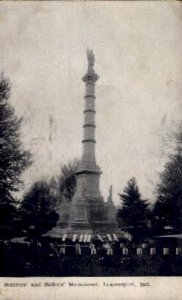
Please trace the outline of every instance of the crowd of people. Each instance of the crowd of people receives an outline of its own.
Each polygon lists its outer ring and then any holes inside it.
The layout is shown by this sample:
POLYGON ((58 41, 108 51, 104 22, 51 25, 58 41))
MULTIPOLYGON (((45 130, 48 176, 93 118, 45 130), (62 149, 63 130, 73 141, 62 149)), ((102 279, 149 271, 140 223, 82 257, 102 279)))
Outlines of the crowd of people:
POLYGON ((128 239, 122 239, 110 241, 106 239, 102 241, 98 238, 94 239, 89 242, 76 240, 66 239, 64 241, 44 238, 39 240, 34 241, 21 239, 2 242, 0 247, 2 262, 0 271, 2 276, 126 276, 131 275, 135 276, 140 275, 181 275, 182 265, 181 261, 182 249, 178 244, 164 245, 151 241, 144 241, 138 244, 128 239))

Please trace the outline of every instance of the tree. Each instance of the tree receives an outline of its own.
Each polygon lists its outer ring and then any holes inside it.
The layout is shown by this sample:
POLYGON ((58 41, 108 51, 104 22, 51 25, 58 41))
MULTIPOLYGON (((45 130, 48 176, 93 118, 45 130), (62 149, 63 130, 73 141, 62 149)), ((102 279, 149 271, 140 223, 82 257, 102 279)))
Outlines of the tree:
POLYGON ((118 211, 118 217, 122 219, 127 227, 129 228, 129 231, 135 231, 135 229, 139 230, 138 229, 146 226, 148 220, 149 214, 148 204, 147 200, 142 200, 141 198, 141 194, 139 193, 139 189, 137 185, 136 180, 135 178, 131 178, 127 183, 127 185, 124 189, 123 193, 119 194, 121 201, 121 207, 118 211), (130 230, 131 227, 132 230, 130 230))
POLYGON ((2 74, 0 76, 0 194, 1 203, 5 201, 6 203, 13 201, 12 192, 18 191, 22 183, 20 177, 23 171, 29 166, 31 162, 30 157, 30 152, 23 150, 22 145, 20 138, 20 128, 22 119, 16 117, 14 108, 8 103, 8 101, 10 94, 10 84, 8 80, 4 78, 2 74))
POLYGON ((173 141, 175 145, 174 149, 171 154, 168 155, 168 159, 165 165, 163 170, 160 175, 160 181, 157 187, 157 200, 154 206, 153 213, 155 217, 155 222, 157 227, 162 229, 166 225, 170 225, 176 230, 182 230, 182 126, 179 126, 179 131, 175 133, 173 137, 173 141))
POLYGON ((28 231, 28 235, 34 237, 40 237, 44 233, 51 229, 55 226, 58 219, 58 215, 55 209, 54 203, 55 203, 54 195, 51 193, 51 189, 50 185, 46 182, 42 180, 42 181, 35 182, 28 192, 27 192, 22 201, 21 207, 22 223, 23 227, 28 231))
POLYGON ((67 164, 63 165, 61 169, 61 173, 58 179, 61 196, 61 198, 65 198, 67 201, 71 201, 72 198, 76 190, 76 177, 75 173, 78 169, 80 162, 78 159, 74 159, 74 160, 70 162, 67 164))
POLYGON ((2 226, 9 226, 15 213, 14 200, 13 193, 19 190, 22 184, 20 177, 23 171, 30 165, 31 161, 29 152, 24 150, 23 149, 20 137, 20 130, 22 119, 17 118, 14 108, 9 104, 10 91, 11 89, 10 85, 9 80, 4 77, 3 74, 0 74, 0 218, 1 232, 2 230, 2 226))

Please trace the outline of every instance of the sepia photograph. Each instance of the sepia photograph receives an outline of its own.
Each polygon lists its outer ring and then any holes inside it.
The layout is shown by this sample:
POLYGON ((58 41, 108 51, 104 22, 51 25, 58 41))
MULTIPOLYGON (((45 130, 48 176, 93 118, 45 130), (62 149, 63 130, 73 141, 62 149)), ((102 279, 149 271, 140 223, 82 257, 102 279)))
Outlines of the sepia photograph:
MULTIPOLYGON (((140 286, 151 288, 147 277, 180 277, 182 273, 182 58, 182 5, 180 1, 26 1, 1 1, 0 6, 0 222, 0 276, 6 279, 7 286, 24 287, 21 278, 47 278, 38 286, 63 286, 62 278, 69 279, 68 287, 88 286, 97 287, 96 278, 103 278, 102 287, 114 286, 135 287, 135 283, 130 279, 141 277, 148 280, 140 282, 140 286), (90 277, 92 281, 78 284, 76 279, 90 277), (9 284, 7 278, 18 278, 9 284), (53 277, 55 282, 45 281, 53 277), (123 279, 115 282, 114 278, 123 279)), ((58 295, 49 299, 58 299, 58 295)), ((154 299, 148 295, 146 299, 154 299)))

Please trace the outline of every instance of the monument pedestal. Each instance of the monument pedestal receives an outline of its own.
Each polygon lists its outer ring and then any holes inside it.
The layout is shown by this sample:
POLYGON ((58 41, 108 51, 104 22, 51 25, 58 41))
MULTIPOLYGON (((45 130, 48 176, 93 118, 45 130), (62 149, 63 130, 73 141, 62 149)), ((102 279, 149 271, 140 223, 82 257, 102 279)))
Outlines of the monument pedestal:
POLYGON ((96 233, 98 232, 113 233, 118 227, 116 220, 116 212, 113 203, 104 202, 101 196, 95 199, 88 197, 84 197, 86 198, 76 202, 71 203, 70 212, 69 231, 73 233, 76 233, 84 231, 84 233, 96 233))

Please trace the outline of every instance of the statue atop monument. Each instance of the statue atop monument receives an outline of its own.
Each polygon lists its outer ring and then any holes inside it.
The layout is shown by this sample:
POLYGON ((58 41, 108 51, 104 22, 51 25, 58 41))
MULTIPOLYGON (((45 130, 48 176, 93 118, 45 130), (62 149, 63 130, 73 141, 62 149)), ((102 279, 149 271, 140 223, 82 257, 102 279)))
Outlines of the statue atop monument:
POLYGON ((88 63, 88 67, 89 71, 91 68, 92 70, 94 65, 95 59, 94 54, 92 50, 87 49, 87 55, 88 63))
POLYGON ((95 83, 99 78, 99 77, 95 72, 93 67, 94 67, 95 60, 95 56, 94 55, 93 50, 87 49, 87 55, 88 65, 88 69, 86 74, 82 79, 83 81, 87 83, 89 80, 89 82, 93 82, 95 83))

